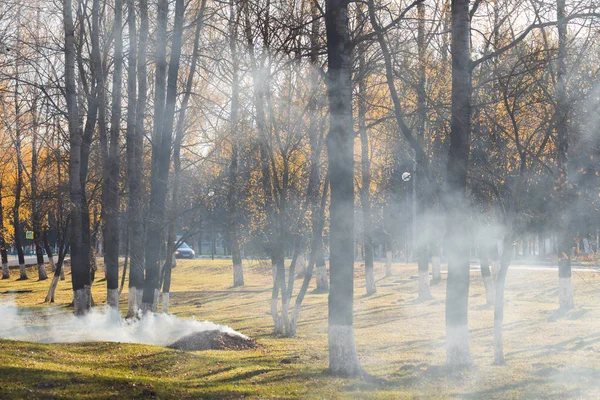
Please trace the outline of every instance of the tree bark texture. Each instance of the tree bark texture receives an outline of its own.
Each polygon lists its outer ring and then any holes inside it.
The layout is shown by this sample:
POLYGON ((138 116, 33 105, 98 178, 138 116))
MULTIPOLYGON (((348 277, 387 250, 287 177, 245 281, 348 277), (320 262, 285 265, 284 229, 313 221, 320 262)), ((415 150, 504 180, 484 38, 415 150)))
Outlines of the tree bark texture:
POLYGON ((175 8, 175 21, 173 31, 171 52, 169 61, 168 78, 166 83, 166 34, 168 18, 168 0, 159 0, 158 7, 157 59, 155 93, 155 121, 152 154, 151 188, 148 227, 146 235, 146 274, 143 295, 143 310, 157 312, 157 307, 160 273, 160 265, 159 253, 163 236, 163 229, 165 217, 171 147, 177 90, 177 84, 179 65, 181 53, 185 5, 183 0, 177 0, 175 8), (167 84, 166 97, 165 103, 165 83, 167 84))
MULTIPOLYGON (((369 143, 366 122, 367 103, 366 102, 366 75, 367 73, 365 63, 364 44, 357 45, 359 65, 358 76, 359 76, 358 87, 358 124, 361 147, 361 166, 362 184, 360 192, 360 197, 363 214, 363 232, 364 254, 365 270, 366 290, 367 296, 376 293, 376 288, 374 272, 373 242, 372 233, 371 198, 370 197, 371 173, 371 161, 369 157, 369 143)), ((357 16, 360 21, 365 22, 365 17, 360 6, 357 10, 357 16)))
POLYGON ((88 312, 91 306, 91 281, 89 263, 89 250, 84 249, 84 229, 83 212, 85 204, 81 176, 82 158, 81 160, 83 139, 79 118, 79 112, 77 100, 77 90, 75 82, 75 40, 71 0, 63 0, 63 15, 65 39, 65 92, 67 107, 70 149, 69 170, 69 180, 71 207, 71 260, 72 282, 74 297, 75 315, 82 315, 88 312))
POLYGON ((569 116, 566 82, 567 82, 567 69, 566 65, 567 49, 567 24, 565 20, 565 0, 557 0, 558 53, 557 58, 556 118, 558 167, 558 177, 556 186, 558 187, 558 208, 557 212, 558 244, 559 286, 559 305, 561 310, 568 310, 574 307, 573 291, 571 281, 571 253, 572 241, 570 231, 570 223, 567 208, 570 189, 568 179, 568 164, 569 130, 568 120, 569 116))
POLYGON ((326 0, 326 23, 328 66, 327 86, 330 106, 330 128, 327 138, 327 146, 331 194, 330 211, 330 287, 328 303, 329 372, 334 375, 353 376, 361 375, 362 371, 355 347, 353 328, 354 216, 353 145, 352 92, 351 79, 352 49, 348 27, 348 3, 344 0, 326 0))
POLYGON ((144 212, 145 208, 143 182, 144 171, 143 158, 143 141, 145 134, 144 120, 147 100, 147 44, 149 28, 148 23, 148 5, 146 0, 139 0, 140 21, 139 40, 137 47, 135 47, 136 33, 134 0, 128 0, 128 17, 130 48, 130 61, 128 77, 128 102, 134 103, 135 94, 132 87, 133 76, 137 75, 137 99, 135 103, 135 126, 131 127, 129 119, 126 136, 127 148, 129 198, 128 208, 130 236, 130 267, 127 317, 133 317, 141 306, 141 296, 143 292, 145 255, 144 254, 144 212), (133 64, 132 57, 137 54, 137 65, 133 64))
POLYGON ((119 229, 119 189, 120 149, 119 145, 121 110, 123 55, 123 39, 122 35, 123 17, 123 0, 115 0, 114 20, 114 66, 112 86, 111 118, 110 133, 110 142, 108 150, 107 164, 103 165, 105 169, 104 196, 104 227, 103 231, 104 247, 104 263, 106 270, 107 294, 107 304, 114 309, 118 308, 118 283, 119 229))
POLYGON ((445 203, 448 216, 445 248, 448 254, 448 273, 446 299, 446 318, 447 364, 453 368, 460 367, 472 364, 468 333, 468 297, 470 281, 469 248, 467 239, 468 235, 466 207, 467 203, 466 195, 467 173, 470 149, 471 121, 471 104, 472 86, 470 63, 470 27, 469 0, 453 0, 451 5, 452 19, 452 93, 450 145, 447 169, 447 187, 445 203))

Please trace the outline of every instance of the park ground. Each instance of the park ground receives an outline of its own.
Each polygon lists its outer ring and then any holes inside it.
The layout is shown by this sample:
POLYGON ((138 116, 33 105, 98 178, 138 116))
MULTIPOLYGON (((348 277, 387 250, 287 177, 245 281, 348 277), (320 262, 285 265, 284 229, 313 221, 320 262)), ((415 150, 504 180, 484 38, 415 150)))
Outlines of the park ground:
MULTIPOLYGON (((492 341, 493 310, 485 306, 484 288, 478 273, 473 270, 469 304, 469 325, 474 368, 458 372, 445 370, 444 310, 445 280, 432 287, 433 300, 415 303, 417 294, 416 265, 394 263, 392 277, 384 278, 383 264, 376 264, 378 291, 374 296, 365 296, 362 264, 356 264, 354 319, 357 348, 362 365, 369 376, 363 379, 334 378, 327 375, 327 294, 308 293, 300 319, 297 338, 284 338, 272 336, 272 320, 269 312, 272 280, 269 266, 250 260, 245 267, 246 287, 232 289, 230 260, 190 260, 178 262, 173 278, 170 312, 182 318, 195 318, 227 325, 257 340, 259 345, 256 350, 183 352, 153 346, 113 343, 45 344, 0 340, 0 398, 56 399, 153 398, 253 398, 377 399, 424 398, 498 399, 525 398, 535 399, 600 398, 600 275, 592 271, 577 271, 573 274, 576 308, 565 314, 558 313, 558 281, 556 270, 517 269, 508 271, 504 338, 507 365, 493 366, 492 341)), ((50 281, 16 281, 17 276, 0 282, 0 302, 13 296, 17 305, 35 313, 53 307, 50 313, 71 313, 70 270, 66 280, 59 283, 55 306, 42 303, 50 281), (31 292, 10 295, 3 292, 28 288, 31 292)), ((93 288, 95 302, 102 308, 105 298, 105 282, 96 281, 93 288)), ((126 287, 121 299, 122 312, 127 307, 126 287)), ((29 277, 37 275, 31 267, 29 277)), ((296 291, 302 281, 296 280, 296 291)))

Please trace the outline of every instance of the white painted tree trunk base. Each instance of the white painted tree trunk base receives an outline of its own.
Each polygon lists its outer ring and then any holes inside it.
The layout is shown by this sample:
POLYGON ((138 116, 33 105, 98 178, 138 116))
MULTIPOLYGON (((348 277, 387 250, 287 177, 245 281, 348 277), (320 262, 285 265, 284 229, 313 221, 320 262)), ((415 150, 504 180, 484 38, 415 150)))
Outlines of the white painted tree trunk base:
POLYGON ((234 264, 233 267, 234 283, 234 287, 244 286, 243 268, 243 264, 234 264))
POLYGON ((143 293, 143 289, 139 289, 135 287, 130 287, 128 295, 128 310, 126 316, 128 318, 135 317, 138 313, 141 305, 141 301, 143 293))
POLYGON ((282 315, 281 313, 283 328, 284 326, 284 332, 286 337, 292 337, 291 333, 293 329, 292 329, 290 325, 289 310, 289 300, 288 298, 286 302, 282 300, 282 315))
POLYGON ((10 279, 10 271, 9 266, 7 263, 3 263, 2 266, 2 279, 10 279))
POLYGON ((503 365, 505 362, 503 346, 503 329, 501 321, 495 320, 494 323, 494 335, 493 339, 494 355, 494 364, 499 365, 503 365))
POLYGON ((84 315, 88 313, 91 307, 91 288, 88 284, 84 288, 74 291, 74 297, 73 304, 74 302, 75 315, 80 316, 84 315))
POLYGON ((345 376, 358 376, 362 375, 362 371, 356 350, 353 330, 353 326, 341 325, 329 325, 328 330, 329 364, 329 372, 334 375, 345 376))
POLYGON ((386 254, 385 271, 385 276, 388 277, 392 275, 392 253, 391 251, 387 251, 386 254))
POLYGON ((327 292, 328 290, 328 279, 326 267, 325 265, 321 265, 323 266, 318 266, 316 269, 316 280, 317 290, 321 292, 327 292))
POLYGON ((418 274, 418 300, 422 301, 431 299, 432 297, 430 289, 430 285, 429 272, 427 271, 419 271, 418 274))
POLYGON ((497 275, 500 270, 500 263, 497 259, 496 261, 492 261, 490 266, 490 270, 493 281, 496 281, 497 275))
POLYGON ((283 321, 280 315, 279 316, 278 305, 278 298, 271 298, 271 315, 273 320, 274 326, 274 334, 282 334, 283 332, 283 321))
POLYGON ((45 302, 49 302, 54 303, 55 291, 57 287, 59 279, 59 276, 55 275, 54 275, 52 279, 51 284, 49 288, 48 293, 46 297, 45 302))
POLYGON ((374 271, 375 270, 371 269, 366 272, 365 278, 366 282, 366 293, 370 295, 376 293, 376 286, 374 274, 374 271))
POLYGON ((107 303, 108 307, 118 309, 119 303, 119 290, 117 289, 108 289, 107 292, 107 303))
POLYGON ((20 274, 20 280, 26 280, 28 279, 26 267, 24 264, 20 264, 19 266, 20 274))
POLYGON ((49 256, 49 261, 51 268, 51 273, 54 273, 56 270, 56 265, 54 261, 53 256, 49 256))
POLYGON ((485 289, 486 293, 486 305, 490 306, 495 304, 495 289, 493 281, 491 276, 485 276, 483 279, 485 289))
POLYGON ((447 354, 446 362, 449 367, 454 368, 458 368, 472 365, 472 360, 470 350, 468 330, 468 326, 464 325, 464 326, 446 326, 447 354))
MULTIPOLYGON (((159 289, 154 289, 153 297, 153 301, 151 304, 145 303, 142 300, 142 306, 141 308, 143 313, 157 313, 158 309, 158 303, 159 301, 160 293, 159 289)), ((141 289, 142 293, 143 295, 143 289, 141 289)))
POLYGON ((169 305, 170 293, 166 292, 168 293, 163 292, 162 295, 162 310, 161 310, 163 314, 168 314, 169 312, 169 305))
POLYGON ((48 278, 45 266, 44 264, 38 264, 38 278, 40 281, 48 279, 48 278))
POLYGON ((572 283, 570 277, 559 277, 559 304, 561 310, 569 310, 574 308, 574 303, 572 283))
POLYGON ((432 279, 433 283, 437 283, 441 281, 441 266, 440 257, 434 256, 432 258, 432 279))
POLYGON ((304 253, 300 253, 297 258, 296 265, 296 276, 298 277, 302 277, 305 275, 306 271, 306 257, 305 259, 304 253))

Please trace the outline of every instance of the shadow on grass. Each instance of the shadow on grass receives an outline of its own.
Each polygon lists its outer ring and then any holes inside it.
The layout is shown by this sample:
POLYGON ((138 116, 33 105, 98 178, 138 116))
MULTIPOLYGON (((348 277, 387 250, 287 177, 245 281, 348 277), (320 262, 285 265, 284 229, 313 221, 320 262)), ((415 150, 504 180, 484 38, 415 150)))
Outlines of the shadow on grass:
POLYGON ((557 343, 525 348, 507 353, 506 356, 507 358, 518 354, 530 352, 537 352, 529 358, 536 359, 546 357, 550 357, 556 354, 584 349, 593 349, 592 345, 600 343, 600 333, 595 333, 584 337, 578 335, 574 337, 557 343))
MULTIPOLYGON (((218 399, 239 398, 249 396, 253 392, 237 386, 228 390, 226 383, 242 383, 246 380, 272 370, 259 370, 238 374, 234 376, 194 385, 190 382, 176 382, 137 376, 135 379, 116 377, 106 377, 93 372, 86 373, 57 371, 46 369, 35 369, 20 367, 0 367, 0 398, 7 399, 39 398, 46 399, 76 399, 84 397, 88 399, 105 399, 109 398, 120 399, 183 398, 211 398, 218 399)), ((195 378, 205 378, 231 370, 233 368, 223 368, 200 375, 195 378)))
POLYGON ((173 396, 182 394, 173 388, 162 387, 158 389, 151 383, 145 382, 141 379, 132 380, 125 378, 110 378, 93 374, 87 375, 83 373, 56 371, 38 368, 34 369, 19 367, 0 367, 0 398, 5 399, 40 398, 56 398, 75 399, 84 396, 89 399, 124 398, 157 398, 159 392, 165 393, 170 392, 173 396))

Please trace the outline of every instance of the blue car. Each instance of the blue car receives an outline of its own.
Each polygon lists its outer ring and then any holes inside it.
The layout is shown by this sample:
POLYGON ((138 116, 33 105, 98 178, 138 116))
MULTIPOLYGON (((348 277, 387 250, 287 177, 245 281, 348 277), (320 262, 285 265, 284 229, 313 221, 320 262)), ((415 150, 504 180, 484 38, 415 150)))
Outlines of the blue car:
POLYGON ((195 257, 195 253, 193 250, 187 243, 183 242, 177 249, 175 252, 175 257, 184 259, 185 258, 190 259, 194 259, 195 257))

